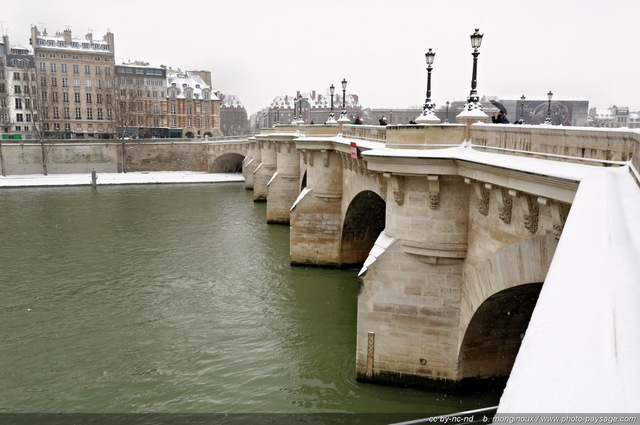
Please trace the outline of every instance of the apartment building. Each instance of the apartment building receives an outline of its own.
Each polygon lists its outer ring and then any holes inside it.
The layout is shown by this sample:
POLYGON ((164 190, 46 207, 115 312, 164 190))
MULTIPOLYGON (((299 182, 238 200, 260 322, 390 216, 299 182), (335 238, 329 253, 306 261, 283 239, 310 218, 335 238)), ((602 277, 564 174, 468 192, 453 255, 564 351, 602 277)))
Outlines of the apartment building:
POLYGON ((181 71, 167 70, 167 87, 166 114, 169 137, 199 138, 204 137, 218 137, 222 136, 220 129, 220 98, 204 80, 210 80, 209 72, 202 71, 181 71), (201 78, 204 72, 205 78, 201 78))
POLYGON ((37 101, 34 113, 38 115, 38 130, 43 138, 87 139, 112 138, 116 135, 115 129, 114 76, 114 36, 110 31, 101 39, 94 39, 92 33, 88 33, 84 38, 75 38, 70 29, 50 35, 45 28, 42 32, 34 25, 31 29, 31 42, 35 64, 37 101))
POLYGON ((0 128, 4 134, 3 139, 16 139, 33 138, 37 116, 34 112, 31 96, 35 89, 36 75, 34 65, 34 59, 29 48, 17 45, 11 45, 8 36, 4 35, 0 44, 0 128))
POLYGON ((146 62, 137 61, 115 66, 116 102, 119 106, 114 112, 117 137, 142 138, 168 138, 168 130, 165 116, 166 112, 167 72, 164 67, 152 67, 146 62))

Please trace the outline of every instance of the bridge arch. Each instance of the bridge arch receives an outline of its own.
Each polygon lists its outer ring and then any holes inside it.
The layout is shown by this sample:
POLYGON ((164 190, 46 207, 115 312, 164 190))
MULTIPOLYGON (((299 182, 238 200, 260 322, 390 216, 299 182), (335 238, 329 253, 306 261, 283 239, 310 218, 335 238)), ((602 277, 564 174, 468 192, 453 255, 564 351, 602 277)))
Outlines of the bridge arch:
POLYGON ((344 267, 362 264, 366 259, 378 236, 385 229, 386 211, 386 202, 376 193, 368 189, 357 194, 352 200, 347 208, 342 227, 341 250, 341 261, 344 267))
POLYGON ((557 242, 551 233, 543 236, 522 239, 518 242, 505 246, 500 250, 490 255, 486 260, 465 269, 465 284, 461 314, 460 343, 458 359, 458 367, 460 379, 475 378, 508 377, 514 362, 554 254, 557 242))
POLYGON ((209 172, 214 173, 242 173, 242 163, 245 157, 244 155, 237 153, 226 153, 214 159, 209 168, 209 172))
POLYGON ((460 370, 462 379, 475 378, 483 378, 508 377, 511 371, 543 284, 539 283, 530 283, 509 288, 492 295, 478 308, 467 328, 461 347, 459 359, 460 370))

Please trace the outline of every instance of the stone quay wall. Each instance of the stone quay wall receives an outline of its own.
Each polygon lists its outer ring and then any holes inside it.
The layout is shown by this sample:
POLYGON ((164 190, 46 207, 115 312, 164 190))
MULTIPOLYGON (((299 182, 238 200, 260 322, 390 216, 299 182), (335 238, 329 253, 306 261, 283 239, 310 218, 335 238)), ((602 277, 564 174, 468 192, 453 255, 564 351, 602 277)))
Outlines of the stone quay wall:
POLYGON ((76 141, 48 141, 43 143, 27 141, 21 143, 0 141, 0 167, 3 175, 44 174, 45 165, 47 174, 62 174, 87 173, 92 171, 114 173, 123 171, 123 163, 125 164, 124 171, 130 172, 143 171, 192 171, 209 172, 215 157, 224 154, 223 150, 215 149, 228 142, 205 140, 186 141, 182 139, 170 140, 142 140, 112 141, 98 141, 94 140, 76 141))

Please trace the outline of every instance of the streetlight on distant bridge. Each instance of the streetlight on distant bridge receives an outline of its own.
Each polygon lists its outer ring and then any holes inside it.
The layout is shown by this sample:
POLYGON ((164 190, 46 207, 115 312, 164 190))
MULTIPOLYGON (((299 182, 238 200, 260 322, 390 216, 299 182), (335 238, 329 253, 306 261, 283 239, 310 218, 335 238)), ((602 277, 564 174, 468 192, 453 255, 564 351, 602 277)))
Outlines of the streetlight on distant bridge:
POLYGON ((551 114, 551 102, 553 95, 552 91, 550 90, 547 95, 548 99, 548 104, 547 117, 545 121, 545 124, 548 125, 552 125, 551 114))
POLYGON ((350 123, 350 119, 347 117, 346 106, 346 90, 347 82, 346 78, 343 78, 342 82, 341 82, 343 90, 342 107, 341 115, 338 121, 340 123, 350 123))
POLYGON ((330 88, 329 86, 330 91, 331 103, 331 111, 329 117, 329 118, 326 122, 326 124, 335 124, 338 122, 335 120, 335 116, 333 111, 334 107, 333 99, 334 99, 335 88, 333 84, 331 84, 330 88))

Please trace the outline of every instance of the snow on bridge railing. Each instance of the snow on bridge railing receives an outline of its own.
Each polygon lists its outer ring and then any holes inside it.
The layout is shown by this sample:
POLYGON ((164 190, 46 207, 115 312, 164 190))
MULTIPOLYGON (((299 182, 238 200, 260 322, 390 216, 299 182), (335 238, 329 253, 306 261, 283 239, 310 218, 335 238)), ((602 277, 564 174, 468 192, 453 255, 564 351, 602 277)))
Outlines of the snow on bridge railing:
POLYGON ((386 137, 387 131, 385 126, 361 125, 354 125, 346 124, 342 126, 342 136, 346 138, 369 141, 386 143, 386 137))

